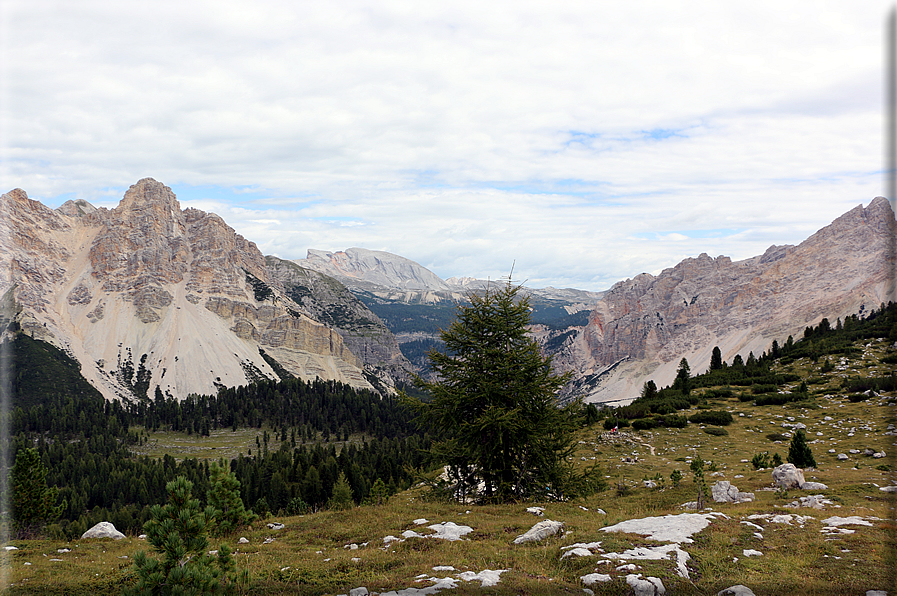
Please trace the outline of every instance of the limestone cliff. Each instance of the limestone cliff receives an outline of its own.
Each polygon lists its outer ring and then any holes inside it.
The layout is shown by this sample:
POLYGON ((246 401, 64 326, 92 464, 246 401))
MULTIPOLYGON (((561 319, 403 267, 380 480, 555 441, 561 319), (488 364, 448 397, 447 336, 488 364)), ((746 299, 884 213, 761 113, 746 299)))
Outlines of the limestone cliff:
POLYGON ((282 283, 271 275, 257 246, 240 236, 218 216, 193 209, 182 210, 172 190, 149 177, 130 187, 116 209, 96 209, 84 200, 72 201, 53 211, 17 189, 0 197, 0 248, 5 260, 0 276, 0 295, 16 304, 18 325, 25 333, 53 343, 80 361, 83 375, 109 399, 162 392, 180 398, 192 393, 214 393, 218 386, 244 384, 259 377, 278 378, 259 351, 260 347, 292 373, 303 378, 335 379, 358 387, 371 388, 361 371, 362 364, 337 331, 313 319, 285 293, 282 283))
POLYGON ((719 346, 728 362, 738 353, 746 357, 750 350, 758 354, 768 349, 773 339, 783 342, 789 334, 798 339, 805 327, 827 317, 831 320, 894 300, 894 240, 897 234, 894 214, 887 200, 879 196, 866 207, 856 207, 797 246, 772 246, 763 255, 735 263, 727 257, 712 258, 705 254, 685 260, 655 276, 642 274, 614 285, 596 305, 586 326, 561 330, 536 329, 537 335, 547 351, 553 353, 557 368, 575 371, 576 376, 565 395, 586 395, 589 402, 634 398, 647 379, 653 379, 660 387, 672 381, 680 358, 687 357, 695 373, 707 368, 713 346, 719 346))
POLYGON ((301 267, 295 262, 268 256, 266 260, 269 273, 282 284, 286 295, 296 302, 310 316, 336 330, 342 338, 345 345, 363 361, 367 379, 376 385, 390 387, 400 383, 411 382, 410 370, 414 368, 401 352, 396 338, 376 315, 372 312, 340 282, 325 274, 301 267))

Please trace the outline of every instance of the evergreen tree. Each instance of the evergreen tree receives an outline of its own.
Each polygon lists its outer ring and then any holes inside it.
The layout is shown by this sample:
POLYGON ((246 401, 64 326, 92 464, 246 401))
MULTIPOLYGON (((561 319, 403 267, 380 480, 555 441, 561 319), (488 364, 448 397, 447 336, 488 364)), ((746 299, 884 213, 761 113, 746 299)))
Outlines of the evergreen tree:
POLYGON ((723 368, 723 364, 720 347, 716 346, 713 349, 709 366, 710 370, 717 370, 723 368))
POLYGON ((252 511, 246 511, 244 504, 240 496, 241 483, 232 472, 227 471, 217 463, 213 463, 210 469, 210 486, 206 496, 207 503, 212 509, 210 523, 212 535, 227 535, 246 525, 250 524, 258 518, 252 511))
POLYGON ((816 463, 811 450, 806 440, 806 435, 803 429, 798 429, 793 436, 790 445, 787 457, 787 461, 800 468, 816 467, 816 463))
POLYGON ((12 472, 13 501, 12 503, 13 517, 17 535, 24 537, 31 537, 41 532, 46 524, 59 518, 68 505, 65 501, 57 506, 58 491, 56 487, 48 488, 46 480, 47 471, 37 450, 32 448, 18 450, 12 472))
POLYGON ((554 492, 555 496, 583 491, 585 478, 574 474, 572 467, 565 459, 572 451, 576 422, 570 411, 556 407, 556 394, 569 377, 552 373, 550 358, 542 357, 537 343, 526 332, 531 317, 528 297, 517 298, 520 288, 509 283, 501 291, 489 288, 484 292, 470 295, 470 306, 459 306, 456 320, 441 335, 447 352, 430 351, 429 360, 438 381, 428 382, 418 376, 415 383, 433 397, 429 402, 406 397, 418 414, 418 422, 422 428, 437 429, 442 435, 433 452, 446 464, 458 491, 465 493, 483 482, 485 487, 481 497, 486 501, 502 502, 554 492))
POLYGON ((340 471, 339 475, 333 487, 332 496, 329 501, 329 508, 337 510, 345 510, 353 507, 352 489, 344 473, 340 471))
POLYGON ((681 391, 683 395, 689 395, 691 390, 690 373, 690 367, 686 358, 682 357, 678 368, 676 377, 672 386, 673 389, 681 391))
POLYGON ((646 400, 656 398, 658 393, 656 384, 653 380, 649 380, 644 383, 640 396, 641 398, 646 400))
MULTIPOLYGON (((136 554, 134 563, 138 579, 136 585, 125 592, 132 595, 207 594, 226 592, 233 589, 237 580, 237 573, 230 549, 225 545, 219 546, 217 557, 209 555, 206 533, 207 521, 214 511, 209 506, 204 513, 200 508, 199 501, 192 498, 193 484, 182 475, 165 485, 169 495, 168 502, 164 506, 154 505, 151 511, 152 519, 144 525, 148 541, 161 559, 149 558, 143 550, 136 554)), ((244 584, 249 577, 245 571, 240 580, 244 584)))

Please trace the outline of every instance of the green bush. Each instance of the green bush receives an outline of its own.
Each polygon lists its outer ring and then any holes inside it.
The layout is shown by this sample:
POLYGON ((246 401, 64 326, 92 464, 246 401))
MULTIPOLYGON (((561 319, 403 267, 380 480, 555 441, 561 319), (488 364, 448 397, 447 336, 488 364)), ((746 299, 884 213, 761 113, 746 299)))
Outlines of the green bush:
POLYGON ((722 428, 713 427, 708 428, 704 428, 703 431, 704 433, 715 436, 726 436, 730 433, 722 428))
POLYGON ((734 421, 731 413, 723 411, 702 411, 694 414, 688 418, 689 422, 700 424, 709 424, 719 426, 725 426, 730 424, 734 421))
POLYGON ((640 418, 632 421, 631 423, 633 430, 647 430, 653 428, 657 426, 654 419, 648 418, 640 418))
POLYGON ((852 403, 856 403, 868 400, 871 396, 860 393, 854 393, 856 394, 851 394, 846 397, 852 403))

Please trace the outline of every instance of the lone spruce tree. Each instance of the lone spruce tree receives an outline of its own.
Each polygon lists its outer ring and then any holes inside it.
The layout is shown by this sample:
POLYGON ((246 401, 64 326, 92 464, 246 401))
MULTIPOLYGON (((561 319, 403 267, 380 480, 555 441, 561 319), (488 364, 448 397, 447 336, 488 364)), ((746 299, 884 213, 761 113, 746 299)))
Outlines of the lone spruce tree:
POLYGON ((799 468, 816 467, 816 462, 811 450, 806 440, 806 435, 803 429, 798 429, 793 436, 789 448, 788 454, 786 460, 799 468))
POLYGON ((253 512, 245 510, 244 504, 240 496, 240 483, 234 474, 217 463, 213 463, 210 469, 210 487, 207 493, 207 502, 213 509, 211 517, 208 521, 210 525, 210 533, 217 536, 222 536, 230 534, 242 527, 250 524, 259 517, 253 512))
POLYGON ((561 409, 556 402, 557 391, 566 383, 568 376, 552 374, 551 359, 542 356, 535 340, 526 333, 530 318, 529 299, 518 295, 521 288, 509 282, 501 289, 488 288, 480 293, 470 294, 470 306, 459 306, 456 319, 441 335, 446 352, 430 351, 429 360, 438 380, 429 383, 418 376, 415 383, 431 395, 430 402, 408 398, 418 415, 418 424, 439 436, 433 452, 446 464, 456 496, 470 496, 486 502, 505 502, 525 498, 570 496, 588 490, 589 478, 576 475, 566 458, 573 452, 573 435, 576 425, 571 409, 561 409))

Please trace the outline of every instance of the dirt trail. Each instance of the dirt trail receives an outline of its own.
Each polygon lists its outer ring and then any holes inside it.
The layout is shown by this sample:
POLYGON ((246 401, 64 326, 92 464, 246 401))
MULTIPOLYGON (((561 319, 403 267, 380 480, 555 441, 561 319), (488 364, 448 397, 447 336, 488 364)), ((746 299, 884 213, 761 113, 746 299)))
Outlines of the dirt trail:
POLYGON ((650 450, 650 454, 653 456, 655 456, 655 448, 652 446, 646 443, 639 443, 642 445, 649 448, 650 450))

